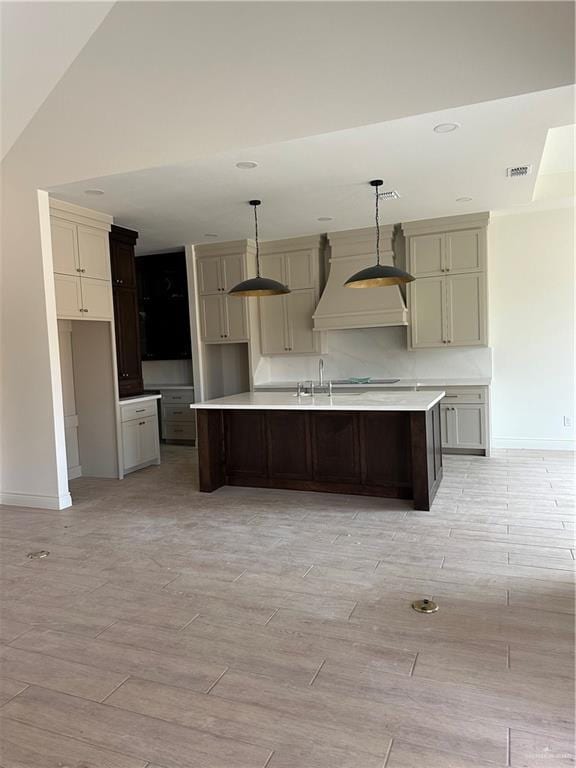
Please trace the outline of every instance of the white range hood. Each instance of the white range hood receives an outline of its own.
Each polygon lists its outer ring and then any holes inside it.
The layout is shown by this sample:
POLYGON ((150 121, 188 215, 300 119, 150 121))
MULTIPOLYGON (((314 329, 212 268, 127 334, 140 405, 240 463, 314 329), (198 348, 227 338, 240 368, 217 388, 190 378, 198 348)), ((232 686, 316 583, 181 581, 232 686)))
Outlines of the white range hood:
MULTIPOLYGON (((375 227, 327 234, 330 247, 330 268, 327 283, 313 317, 315 331, 408 325, 408 315, 405 303, 399 288, 394 286, 361 289, 344 287, 344 283, 353 274, 364 268, 375 265, 375 227)), ((380 228, 380 244, 381 264, 394 266, 393 240, 394 225, 387 225, 380 228)))

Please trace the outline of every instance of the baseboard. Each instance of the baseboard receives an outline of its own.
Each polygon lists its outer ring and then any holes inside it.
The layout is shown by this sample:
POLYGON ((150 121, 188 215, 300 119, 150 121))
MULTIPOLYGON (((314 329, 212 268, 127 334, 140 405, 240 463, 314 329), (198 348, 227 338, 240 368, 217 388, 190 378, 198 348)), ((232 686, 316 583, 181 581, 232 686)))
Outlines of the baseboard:
POLYGON ((561 440, 541 438, 520 438, 498 437, 492 436, 492 448, 501 449, 528 449, 535 450, 576 451, 576 440, 570 439, 561 440))
POLYGON ((76 479, 82 476, 82 469, 81 465, 77 465, 72 467, 68 467, 68 478, 69 480, 76 479))
POLYGON ((61 510, 72 506, 72 500, 69 493, 64 494, 59 497, 55 496, 50 496, 32 495, 17 493, 2 493, 0 496, 0 503, 4 505, 50 510, 61 510))

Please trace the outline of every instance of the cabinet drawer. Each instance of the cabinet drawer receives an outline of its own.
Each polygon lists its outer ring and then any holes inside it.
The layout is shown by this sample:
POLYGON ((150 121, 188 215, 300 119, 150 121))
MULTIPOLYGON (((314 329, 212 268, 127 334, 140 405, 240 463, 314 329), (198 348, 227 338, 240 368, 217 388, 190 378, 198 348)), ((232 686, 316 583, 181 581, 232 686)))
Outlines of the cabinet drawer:
POLYGON ((482 388, 457 388, 447 387, 445 390, 444 404, 451 404, 468 403, 473 404, 486 402, 486 391, 482 388))
POLYGON ((134 419, 144 418, 150 416, 155 416, 157 413, 157 400, 150 400, 152 401, 147 401, 130 404, 121 404, 121 421, 124 422, 134 419))
POLYGON ((163 439, 171 440, 172 439, 183 439, 190 440, 196 438, 196 425, 194 420, 190 422, 166 422, 162 424, 162 435, 163 439))
POLYGON ((164 422, 168 421, 185 422, 195 420, 195 414, 193 410, 189 408, 189 404, 178 405, 172 404, 163 404, 162 409, 162 418, 164 422))
POLYGON ((175 390, 177 389, 165 390, 161 390, 163 403, 186 404, 194 402, 194 389, 189 389, 175 390))

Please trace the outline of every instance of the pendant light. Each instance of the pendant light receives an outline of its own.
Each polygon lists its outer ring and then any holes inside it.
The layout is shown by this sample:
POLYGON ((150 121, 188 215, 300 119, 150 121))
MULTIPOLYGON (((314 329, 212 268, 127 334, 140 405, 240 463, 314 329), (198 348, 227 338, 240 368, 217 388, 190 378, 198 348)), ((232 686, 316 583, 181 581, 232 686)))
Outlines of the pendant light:
POLYGON ((236 296, 264 296, 281 295, 290 293, 290 289, 286 286, 275 280, 268 278, 262 277, 260 273, 260 262, 257 207, 261 205, 261 200, 250 200, 249 203, 254 209, 256 255, 257 276, 243 281, 235 286, 229 291, 229 295, 236 296))
POLYGON ((345 282, 345 286, 351 288, 369 288, 403 284, 413 281, 415 278, 408 273, 394 266, 386 266, 380 264, 380 234, 379 211, 379 187, 383 184, 383 180, 370 180, 370 184, 375 190, 375 210, 376 232, 376 265, 361 270, 353 275, 345 282))

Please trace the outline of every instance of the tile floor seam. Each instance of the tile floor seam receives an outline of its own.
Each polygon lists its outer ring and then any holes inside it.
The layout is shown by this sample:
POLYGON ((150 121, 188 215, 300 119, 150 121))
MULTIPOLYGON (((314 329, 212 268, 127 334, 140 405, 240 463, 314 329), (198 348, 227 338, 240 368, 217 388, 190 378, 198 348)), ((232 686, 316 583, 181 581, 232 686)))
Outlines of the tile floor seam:
POLYGON ((98 703, 102 704, 106 702, 106 700, 125 684, 127 681, 131 679, 131 675, 128 675, 124 680, 116 686, 105 696, 98 703))
POLYGON ((208 696, 211 692, 216 686, 224 676, 231 668, 231 666, 227 665, 223 672, 219 675, 213 683, 209 685, 209 686, 203 693, 208 696))
POLYGON ((313 685, 321 671, 327 660, 328 659, 324 658, 313 675, 308 685, 311 687, 313 685))

